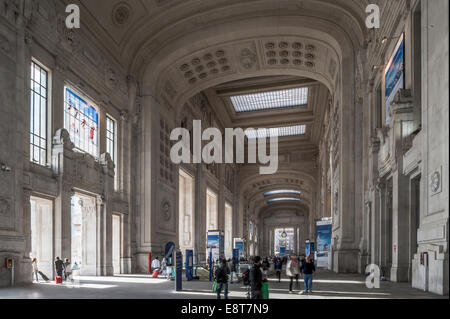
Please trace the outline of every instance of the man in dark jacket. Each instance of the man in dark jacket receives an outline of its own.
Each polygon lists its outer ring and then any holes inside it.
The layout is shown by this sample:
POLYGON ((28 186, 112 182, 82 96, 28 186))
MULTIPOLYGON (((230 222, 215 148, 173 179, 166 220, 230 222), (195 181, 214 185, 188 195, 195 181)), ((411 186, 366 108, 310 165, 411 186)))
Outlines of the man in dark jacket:
POLYGON ((312 293, 312 289, 313 277, 315 273, 315 266, 310 256, 308 256, 301 266, 300 271, 303 275, 305 289, 304 293, 308 293, 308 292, 312 293))
POLYGON ((261 259, 258 255, 254 258, 254 262, 253 266, 250 271, 250 279, 251 289, 252 299, 262 299, 262 287, 263 275, 261 269, 261 259))
POLYGON ((277 275, 277 277, 279 281, 280 284, 281 280, 282 264, 282 260, 283 259, 280 258, 276 259, 275 264, 275 271, 277 275))
POLYGON ((62 277, 63 275, 64 266, 64 262, 58 257, 56 257, 55 264, 55 268, 57 275, 58 276, 62 277))
POLYGON ((226 259, 222 259, 221 262, 220 266, 216 269, 215 274, 215 281, 216 279, 218 285, 217 288, 217 299, 221 299, 221 294, 223 288, 224 290, 224 298, 228 300, 228 275, 230 274, 230 270, 227 264, 227 263, 226 259))

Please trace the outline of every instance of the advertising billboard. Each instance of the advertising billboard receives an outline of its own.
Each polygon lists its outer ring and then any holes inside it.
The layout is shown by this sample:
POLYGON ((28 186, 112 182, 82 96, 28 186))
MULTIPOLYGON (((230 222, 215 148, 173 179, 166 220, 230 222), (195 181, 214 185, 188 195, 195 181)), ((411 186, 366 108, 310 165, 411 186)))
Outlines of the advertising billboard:
POLYGON ((390 108, 395 96, 399 90, 404 88, 405 83, 404 79, 405 75, 405 66, 404 43, 404 35, 402 34, 396 47, 394 53, 386 67, 385 76, 385 95, 386 125, 390 124, 390 108))
POLYGON ((317 261, 317 266, 321 268, 328 268, 328 255, 330 250, 332 233, 332 221, 330 220, 328 221, 321 221, 317 222, 316 227, 316 231, 317 255, 316 259, 317 261))

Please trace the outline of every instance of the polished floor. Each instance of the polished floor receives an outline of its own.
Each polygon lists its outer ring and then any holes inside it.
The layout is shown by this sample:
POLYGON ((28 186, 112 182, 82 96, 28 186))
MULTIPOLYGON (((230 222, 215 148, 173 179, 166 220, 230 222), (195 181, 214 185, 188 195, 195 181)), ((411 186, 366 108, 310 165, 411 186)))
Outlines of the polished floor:
MULTIPOLYGON (((113 277, 77 277, 74 284, 57 285, 53 282, 47 283, 36 283, 30 286, 7 288, 0 288, 0 299, 213 299, 217 296, 211 291, 211 283, 203 281, 183 282, 183 292, 174 292, 174 282, 163 279, 154 279, 147 275, 121 275, 113 277)), ((444 299, 448 298, 417 290, 413 288, 407 283, 400 283, 382 282, 380 289, 367 289, 363 277, 359 275, 336 274, 326 271, 318 271, 315 281, 312 294, 301 294, 304 281, 300 280, 298 288, 294 286, 294 294, 288 294, 289 279, 283 277, 280 283, 272 275, 269 279, 270 293, 270 299, 444 299)), ((246 299, 246 289, 241 282, 229 285, 230 292, 229 299, 246 299)))

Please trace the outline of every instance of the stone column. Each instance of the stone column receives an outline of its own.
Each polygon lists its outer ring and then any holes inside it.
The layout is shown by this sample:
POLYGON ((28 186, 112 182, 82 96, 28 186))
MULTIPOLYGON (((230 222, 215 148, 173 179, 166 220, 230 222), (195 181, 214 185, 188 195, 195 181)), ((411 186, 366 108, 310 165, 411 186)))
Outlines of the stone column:
POLYGON ((409 261, 409 240, 408 236, 409 232, 409 207, 408 203, 409 197, 409 178, 405 176, 397 169, 393 174, 393 190, 392 213, 392 243, 393 247, 391 247, 392 257, 391 281, 398 282, 408 282, 408 271, 411 261, 409 261))
POLYGON ((382 203, 380 233, 380 251, 382 272, 386 277, 390 277, 390 271, 392 264, 392 199, 392 181, 386 182, 386 186, 382 198, 382 203))
POLYGON ((198 165, 197 174, 195 181, 195 211, 194 240, 195 254, 197 254, 199 261, 206 262, 207 258, 206 253, 206 188, 205 171, 206 167, 203 165, 198 165))
POLYGON ((68 258, 71 256, 71 205, 72 197, 74 194, 73 187, 70 180, 70 176, 64 176, 70 173, 65 171, 66 163, 72 155, 74 146, 70 139, 69 133, 64 129, 59 129, 56 133, 53 139, 52 158, 52 167, 54 174, 58 176, 59 190, 57 198, 55 200, 55 210, 54 214, 55 218, 55 228, 54 232, 55 236, 55 257, 68 258))
POLYGON ((74 196, 74 192, 70 184, 65 184, 60 188, 60 192, 55 201, 55 209, 54 213, 55 219, 55 227, 54 232, 55 236, 54 240, 55 250, 55 257, 66 258, 71 258, 71 240, 72 242, 71 233, 71 208, 72 197, 74 196))
POLYGON ((372 194, 374 202, 374 207, 372 217, 372 229, 373 227, 372 236, 372 263, 374 264, 381 265, 381 249, 382 251, 381 242, 382 237, 381 232, 381 217, 384 211, 385 191, 386 186, 383 180, 378 180, 376 186, 376 190, 374 190, 372 194))

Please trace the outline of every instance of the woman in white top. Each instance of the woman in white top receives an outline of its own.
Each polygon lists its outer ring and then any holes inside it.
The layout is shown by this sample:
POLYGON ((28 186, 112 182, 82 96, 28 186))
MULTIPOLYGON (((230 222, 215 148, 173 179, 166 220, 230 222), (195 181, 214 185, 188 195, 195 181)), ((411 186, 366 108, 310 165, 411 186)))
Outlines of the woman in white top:
POLYGON ((293 287, 293 280, 295 277, 298 289, 299 286, 299 276, 300 272, 299 267, 299 262, 296 256, 292 255, 289 259, 287 263, 286 270, 286 274, 290 279, 289 293, 293 293, 292 289, 293 287))
POLYGON ((35 275, 36 282, 39 282, 39 276, 38 278, 39 270, 37 264, 37 259, 35 258, 33 258, 32 263, 33 274, 35 275))

